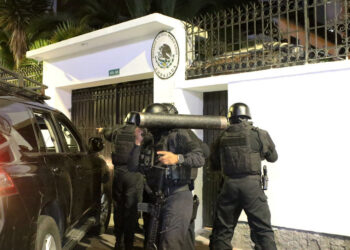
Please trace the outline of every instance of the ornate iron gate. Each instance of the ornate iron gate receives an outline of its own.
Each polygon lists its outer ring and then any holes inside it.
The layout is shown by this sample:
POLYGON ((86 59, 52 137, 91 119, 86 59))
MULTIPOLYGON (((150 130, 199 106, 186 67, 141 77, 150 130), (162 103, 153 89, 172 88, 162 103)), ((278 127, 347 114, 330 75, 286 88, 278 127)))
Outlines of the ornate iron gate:
MULTIPOLYGON (((221 175, 219 173, 211 171, 209 166, 207 163, 203 172, 203 193, 205 194, 203 197, 203 226, 212 227, 213 223, 213 219, 215 206, 220 184, 221 179, 221 175)), ((227 112, 227 91, 220 91, 216 92, 210 92, 204 93, 204 100, 203 115, 221 115, 226 116, 227 112)), ((211 145, 219 134, 221 132, 217 130, 204 130, 204 142, 211 146, 211 145)))
POLYGON ((314 0, 310 1, 302 0, 262 0, 260 1, 249 1, 249 4, 239 5, 232 9, 221 10, 214 13, 209 13, 186 21, 187 60, 186 77, 190 79, 216 75, 229 74, 283 67, 331 61, 348 60, 350 56, 350 0, 314 0))
MULTIPOLYGON (((124 119, 128 112, 133 111, 141 111, 144 107, 153 102, 153 79, 147 79, 149 80, 144 80, 110 85, 106 86, 82 89, 72 91, 72 121, 75 124, 85 140, 92 136, 97 136, 96 128, 101 127, 113 127, 122 124, 124 119)), ((111 148, 111 144, 107 142, 103 154, 106 158, 110 158, 111 148)))

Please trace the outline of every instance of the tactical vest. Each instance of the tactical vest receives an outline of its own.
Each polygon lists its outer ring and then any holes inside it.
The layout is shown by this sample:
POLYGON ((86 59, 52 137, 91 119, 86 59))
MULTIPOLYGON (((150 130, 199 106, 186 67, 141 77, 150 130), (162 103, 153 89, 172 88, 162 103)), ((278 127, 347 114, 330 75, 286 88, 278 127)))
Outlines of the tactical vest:
MULTIPOLYGON (((158 159, 156 152, 160 150, 168 151, 172 151, 168 144, 168 135, 166 135, 155 145, 150 144, 143 147, 141 151, 140 160, 140 165, 143 169, 146 176, 147 181, 150 187, 157 186, 157 182, 159 178, 159 167, 153 167, 158 164, 159 164, 158 159), (150 158, 153 157, 153 160, 150 158)), ((189 184, 191 180, 191 168, 178 165, 167 165, 165 169, 164 178, 164 184, 167 186, 179 186, 189 184)))
MULTIPOLYGON (((175 165, 169 165, 167 166, 166 175, 166 179, 169 185, 174 185, 179 186, 184 185, 192 183, 191 182, 192 176, 194 180, 196 177, 197 172, 196 171, 192 171, 192 168, 187 166, 187 167, 177 164, 175 165)), ((170 131, 169 138, 171 138, 175 139, 177 133, 184 133, 184 132, 178 129, 174 129, 170 131)), ((175 149, 173 144, 168 142, 168 150, 173 152, 177 149, 175 149)), ((176 145, 177 147, 181 147, 181 145, 176 145)), ((178 153, 180 152, 175 152, 178 153)))
POLYGON ((134 145, 135 139, 134 133, 135 127, 134 125, 126 125, 118 129, 113 132, 112 139, 114 143, 114 148, 112 154, 112 160, 114 165, 117 166, 126 165, 130 153, 134 145))
POLYGON ((260 152, 255 151, 252 149, 251 140, 254 127, 248 124, 239 124, 230 126, 223 134, 220 140, 220 159, 224 175, 229 176, 249 175, 254 174, 259 174, 261 171, 261 159, 260 152))

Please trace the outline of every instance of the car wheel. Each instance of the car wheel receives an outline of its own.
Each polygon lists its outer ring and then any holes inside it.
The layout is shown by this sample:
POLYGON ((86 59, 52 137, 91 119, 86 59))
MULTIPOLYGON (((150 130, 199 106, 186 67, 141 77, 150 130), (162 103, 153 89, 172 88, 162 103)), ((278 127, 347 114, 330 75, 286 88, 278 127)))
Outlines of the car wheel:
POLYGON ((103 189, 100 200, 98 211, 96 215, 97 225, 92 229, 93 233, 94 234, 98 234, 96 235, 103 234, 107 229, 109 224, 111 213, 111 207, 112 203, 111 200, 111 196, 108 192, 103 189))
POLYGON ((37 230, 35 242, 35 250, 61 250, 61 241, 60 237, 59 230, 55 221, 52 217, 43 215, 42 215, 38 217, 37 230))

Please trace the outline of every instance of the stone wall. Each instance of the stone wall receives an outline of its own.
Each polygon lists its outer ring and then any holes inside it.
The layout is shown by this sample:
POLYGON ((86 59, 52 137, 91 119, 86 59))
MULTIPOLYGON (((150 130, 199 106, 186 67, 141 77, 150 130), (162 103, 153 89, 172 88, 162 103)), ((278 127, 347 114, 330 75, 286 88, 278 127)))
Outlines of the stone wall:
MULTIPOLYGON (((350 250, 350 237, 341 236, 326 234, 312 232, 306 231, 283 228, 274 228, 275 238, 278 250, 350 250)), ((247 223, 238 223, 237 228, 236 226, 234 237, 232 241, 232 246, 237 250, 249 250, 253 249, 254 244, 250 241, 250 232, 249 227, 247 223)), ((207 228, 200 231, 199 234, 204 237, 208 238, 211 233, 210 229, 207 228)))

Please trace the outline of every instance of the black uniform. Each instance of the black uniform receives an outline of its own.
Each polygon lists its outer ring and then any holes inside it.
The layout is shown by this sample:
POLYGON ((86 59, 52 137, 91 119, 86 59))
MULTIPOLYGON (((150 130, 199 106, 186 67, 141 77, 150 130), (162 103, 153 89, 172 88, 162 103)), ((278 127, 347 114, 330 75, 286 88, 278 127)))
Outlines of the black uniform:
POLYGON ((218 171, 221 167, 225 181, 217 201, 217 205, 212 234, 210 237, 210 249, 221 250, 232 249, 231 242, 234 230, 242 210, 243 209, 247 215, 252 234, 252 240, 254 241, 256 249, 274 250, 276 246, 270 220, 271 218, 266 196, 261 188, 261 161, 265 159, 270 162, 276 161, 278 157, 274 144, 267 132, 252 126, 253 125, 245 120, 239 123, 233 124, 221 134, 214 144, 211 159, 211 166, 218 171))
MULTIPOLYGON (((190 223, 190 226, 189 226, 185 244, 183 250, 195 250, 195 221, 197 213, 197 210, 200 202, 198 197, 195 195, 193 199, 193 211, 190 223)), ((186 130, 188 133, 191 139, 192 140, 199 144, 202 150, 203 154, 206 160, 209 156, 210 152, 208 145, 198 138, 195 133, 191 130, 186 130)), ((194 184, 196 177, 197 179, 198 172, 198 168, 192 168, 191 171, 191 182, 189 186, 190 190, 194 190, 194 184)))
MULTIPOLYGON (((199 204, 200 203, 199 198, 195 195, 193 198, 193 211, 189 228, 188 229, 187 237, 186 238, 186 242, 183 250, 194 250, 195 248, 195 221, 199 204)), ((192 130, 189 129, 185 131, 187 131, 191 139, 199 144, 203 152, 205 159, 209 158, 210 151, 208 146, 204 142, 200 140, 192 130)), ((194 190, 194 184, 198 174, 198 168, 192 168, 191 171, 191 182, 189 185, 190 191, 194 190)), ((170 103, 162 103, 167 107, 169 115, 170 114, 178 114, 178 111, 174 104, 170 103)))
POLYGON ((112 161, 114 165, 114 175, 112 191, 114 203, 114 219, 116 242, 116 249, 123 249, 124 245, 126 250, 133 249, 134 234, 136 230, 138 217, 137 204, 142 201, 143 177, 140 173, 127 171, 127 162, 131 151, 133 147, 135 138, 134 135, 135 125, 125 125, 120 128, 113 130, 108 130, 104 131, 105 138, 114 144, 112 155, 112 161))
MULTIPOLYGON (((191 179, 191 168, 203 167, 205 160, 201 149, 197 143, 193 141, 185 130, 172 130, 170 131, 163 131, 156 134, 153 138, 153 143, 148 142, 142 143, 140 153, 139 171, 143 172, 146 177, 147 184, 153 191, 157 188, 160 175, 164 175, 163 188, 163 192, 166 198, 161 210, 161 223, 159 233, 159 238, 157 244, 159 249, 174 250, 178 250, 183 248, 188 230, 192 214, 193 202, 193 198, 189 186, 191 179), (173 152, 175 154, 179 155, 179 163, 175 165, 166 166, 166 171, 160 171, 159 168, 148 168, 144 162, 147 158, 145 156, 151 147, 154 147, 156 152, 160 150, 173 152)), ((136 153, 138 150, 134 150, 136 153)))

